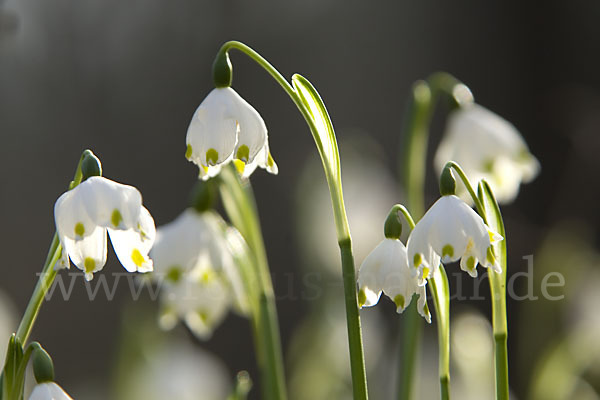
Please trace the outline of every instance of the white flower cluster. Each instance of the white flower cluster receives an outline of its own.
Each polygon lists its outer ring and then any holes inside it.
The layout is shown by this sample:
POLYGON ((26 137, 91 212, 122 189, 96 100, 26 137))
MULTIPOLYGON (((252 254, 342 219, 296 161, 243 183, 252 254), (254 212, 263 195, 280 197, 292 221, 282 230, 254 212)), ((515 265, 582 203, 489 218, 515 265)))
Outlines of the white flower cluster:
POLYGON ((153 278, 161 288, 161 300, 162 306, 160 324, 164 329, 172 329, 179 319, 183 320, 193 333, 200 338, 207 339, 211 336, 214 329, 224 318, 228 310, 232 307, 242 314, 248 314, 249 308, 246 293, 235 258, 239 248, 235 243, 243 240, 238 231, 228 226, 217 213, 210 211, 200 212, 190 208, 173 221, 159 228, 155 244, 151 251, 151 256, 154 261, 155 271, 153 278))
POLYGON ((447 263, 461 260, 461 268, 474 277, 478 276, 476 268, 478 263, 497 272, 502 272, 493 255, 492 245, 503 238, 489 228, 475 211, 455 195, 447 195, 440 198, 426 213, 409 235, 407 247, 397 238, 386 238, 369 254, 360 267, 358 280, 359 290, 359 307, 367 307, 377 304, 382 291, 396 304, 397 312, 401 313, 410 304, 413 294, 419 294, 417 310, 430 323, 431 317, 427 306, 425 286, 428 280, 435 273, 441 262, 447 263))

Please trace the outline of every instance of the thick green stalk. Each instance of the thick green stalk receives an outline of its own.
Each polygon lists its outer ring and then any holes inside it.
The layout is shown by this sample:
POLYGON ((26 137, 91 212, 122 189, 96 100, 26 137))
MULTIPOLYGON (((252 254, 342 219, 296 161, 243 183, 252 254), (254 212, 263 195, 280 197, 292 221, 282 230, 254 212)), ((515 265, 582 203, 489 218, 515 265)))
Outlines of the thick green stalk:
POLYGON ((244 237, 255 258, 253 263, 258 280, 259 292, 258 297, 258 309, 254 313, 254 325, 255 343, 259 365, 263 371, 261 379, 262 383, 263 397, 267 399, 282 400, 287 399, 285 384, 284 369, 278 320, 272 283, 257 210, 250 186, 243 187, 241 182, 235 171, 231 168, 225 168, 220 175, 223 182, 220 186, 221 194, 225 208, 232 222, 244 237))
MULTIPOLYGON (((451 75, 443 72, 433 73, 426 81, 418 81, 413 85, 410 99, 406 114, 406 120, 403 133, 401 176, 408 207, 416 218, 420 219, 425 209, 424 191, 427 166, 426 166, 430 124, 439 96, 444 93, 449 100, 451 107, 455 108, 472 102, 473 98, 468 88, 451 75)), ((401 324, 402 339, 400 350, 399 382, 397 391, 399 400, 410 400, 413 396, 413 388, 416 377, 416 362, 419 353, 421 332, 423 323, 416 311, 416 307, 412 304, 401 324)))
POLYGON ((294 103, 305 119, 311 131, 323 163, 331 197, 338 241, 341 252, 350 356, 354 398, 358 400, 364 400, 368 399, 365 363, 362 342, 362 334, 358 309, 358 300, 355 271, 349 228, 346 215, 341 184, 339 156, 337 144, 332 124, 324 104, 313 86, 304 78, 295 74, 292 79, 294 87, 263 57, 245 44, 235 41, 231 41, 224 44, 221 48, 218 56, 226 55, 229 49, 236 49, 247 55, 263 68, 278 82, 294 103))
POLYGON ((443 265, 440 265, 433 277, 428 281, 431 286, 431 292, 433 296, 435 307, 439 349, 439 371, 441 390, 441 400, 447 400, 451 397, 449 388, 450 378, 450 344, 449 307, 450 303, 449 298, 449 286, 447 276, 443 265))

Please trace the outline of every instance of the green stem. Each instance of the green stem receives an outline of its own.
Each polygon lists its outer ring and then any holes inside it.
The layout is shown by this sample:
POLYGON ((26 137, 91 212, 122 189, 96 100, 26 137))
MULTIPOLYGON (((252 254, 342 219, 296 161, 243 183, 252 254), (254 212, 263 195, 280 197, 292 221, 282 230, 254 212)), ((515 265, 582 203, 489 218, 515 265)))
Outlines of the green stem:
MULTIPOLYGON (((409 103, 406 113, 406 124, 403 130, 403 147, 401 176, 408 206, 418 220, 424 213, 425 207, 424 193, 426 165, 430 123, 440 94, 445 94, 450 101, 452 107, 458 107, 472 102, 473 98, 468 88, 451 75, 443 72, 433 73, 426 81, 417 81, 413 86, 409 103)), ((419 342, 423 323, 414 306, 411 306, 402 322, 401 329, 402 340, 400 350, 400 361, 398 391, 398 400, 410 400, 413 396, 413 389, 416 373, 416 361, 418 357, 420 346, 419 342)))
MULTIPOLYGON (((340 247, 343 276, 351 368, 354 398, 358 400, 366 400, 368 396, 361 327, 358 309, 358 299, 356 287, 356 275, 350 235, 343 199, 339 176, 335 180, 328 171, 325 160, 323 160, 332 201, 338 241, 340 247)), ((264 69, 278 82, 300 111, 309 127, 323 158, 321 140, 315 118, 299 94, 289 82, 263 57, 245 44, 235 41, 225 42, 218 53, 225 53, 230 49, 237 49, 251 58, 264 69)), ((310 85, 304 78, 298 76, 299 81, 306 87, 310 85)), ((337 144, 333 138, 333 150, 337 153, 337 144)), ((321 101, 322 111, 327 113, 321 101)), ((316 93, 311 85, 310 90, 316 93)), ((339 171, 339 162, 336 166, 339 171)), ((328 116, 326 121, 330 123, 328 116)))
POLYGON ((498 204, 488 183, 483 179, 478 186, 478 193, 483 206, 485 204, 482 217, 487 225, 491 228, 495 229, 504 239, 494 245, 494 251, 499 258, 500 266, 503 272, 497 273, 492 270, 488 271, 492 303, 492 319, 494 338, 495 373, 496 377, 496 400, 509 400, 509 392, 508 359, 507 345, 508 331, 507 319, 506 298, 507 256, 506 234, 502 216, 498 204))
POLYGON ((16 333, 17 337, 21 343, 26 343, 28 339, 42 304, 45 294, 54 281, 57 273, 53 268, 61 253, 61 247, 57 233, 55 233, 46 260, 31 298, 16 333))
POLYGON ((448 400, 450 395, 449 387, 450 377, 450 342, 449 307, 450 303, 449 298, 449 286, 445 268, 441 264, 433 277, 427 281, 431 286, 435 307, 439 349, 439 372, 441 388, 441 400, 448 400))
POLYGON ((286 393, 283 361, 274 293, 259 220, 258 213, 250 186, 244 188, 235 171, 231 168, 225 168, 220 175, 222 182, 220 189, 225 208, 232 222, 245 238, 255 259, 254 265, 259 287, 258 302, 258 310, 255 310, 254 323, 255 345, 260 366, 263 371, 262 378, 263 398, 282 400, 287 398, 286 393))
MULTIPOLYGON (((27 342, 47 291, 53 283, 57 273, 53 268, 59 258, 62 250, 57 233, 55 233, 41 273, 22 319, 17 330, 16 336, 23 345, 27 342)), ((81 165, 86 157, 95 157, 91 151, 86 149, 82 154, 80 158, 74 175, 74 179, 69 183, 69 191, 77 186, 82 180, 82 176, 81 165)))

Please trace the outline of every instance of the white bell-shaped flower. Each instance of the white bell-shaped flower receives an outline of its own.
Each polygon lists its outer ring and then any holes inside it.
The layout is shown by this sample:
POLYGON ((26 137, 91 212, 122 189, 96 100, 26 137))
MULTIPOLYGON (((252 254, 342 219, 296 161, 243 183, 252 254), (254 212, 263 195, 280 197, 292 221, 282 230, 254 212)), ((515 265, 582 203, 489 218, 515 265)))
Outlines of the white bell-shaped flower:
MULTIPOLYGON (((521 182, 526 183, 534 179, 539 172, 540 168, 539 162, 530 152, 523 138, 516 128, 511 123, 487 109, 477 104, 473 104, 453 110, 448 118, 446 130, 435 156, 435 163, 440 173, 448 161, 454 161, 460 164, 471 182, 477 182, 482 179, 487 180, 499 203, 508 203, 513 201, 517 195, 521 182)), ((471 201, 463 190, 460 195, 467 201, 471 201)))
POLYGON ((359 297, 359 307, 368 307, 377 304, 383 291, 396 305, 397 312, 401 314, 410 303, 414 294, 419 294, 417 310, 427 321, 431 323, 431 316, 426 301, 426 291, 425 286, 419 286, 416 278, 409 267, 406 248, 400 240, 396 239, 386 238, 367 256, 360 267, 358 275, 359 297))
POLYGON ((94 176, 89 178, 71 190, 61 195, 55 204, 55 222, 58 234, 63 250, 57 268, 69 266, 69 257, 75 266, 84 272, 87 280, 91 280, 94 273, 102 269, 106 263, 107 253, 107 230, 110 235, 116 254, 124 268, 130 272, 149 272, 154 267, 148 253, 155 239, 155 227, 151 214, 142 206, 141 195, 137 189, 131 186, 120 184, 103 177, 94 176))
POLYGON ((45 382, 36 385, 33 390, 28 400, 73 400, 59 385, 54 382, 45 382))
POLYGON ((178 320, 183 320, 190 329, 201 339, 208 339, 213 331, 226 315, 227 310, 232 307, 245 316, 250 311, 242 279, 234 258, 235 251, 230 244, 240 242, 231 238, 233 228, 227 226, 220 216, 214 212, 208 211, 201 213, 191 208, 186 210, 172 222, 163 226, 158 229, 157 238, 151 253, 155 268, 154 278, 161 288, 161 309, 160 324, 165 330, 175 326, 178 320))
POLYGON ((492 244, 503 239, 499 234, 491 230, 477 213, 463 201, 453 194, 440 197, 417 224, 410 234, 407 246, 410 265, 416 269, 421 283, 438 269, 440 257, 443 263, 453 262, 461 259, 461 269, 467 272, 473 277, 477 276, 476 266, 479 263, 485 267, 490 267, 497 272, 501 272, 501 268, 493 255, 492 244))
POLYGON ((237 169, 246 177, 250 175, 257 166, 266 169, 269 173, 277 174, 277 168, 273 159, 269 152, 267 128, 259 113, 230 87, 213 89, 197 109, 188 128, 186 141, 187 145, 186 157, 200 168, 199 177, 205 180, 218 174, 223 165, 235 160, 237 169))

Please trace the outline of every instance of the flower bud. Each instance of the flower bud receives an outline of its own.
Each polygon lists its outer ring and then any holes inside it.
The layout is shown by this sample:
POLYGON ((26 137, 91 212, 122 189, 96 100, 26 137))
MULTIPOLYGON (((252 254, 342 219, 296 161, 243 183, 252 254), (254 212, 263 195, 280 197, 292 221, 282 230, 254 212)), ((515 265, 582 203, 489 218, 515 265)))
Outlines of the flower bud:
POLYGON ((230 87, 232 83, 233 73, 233 67, 231 62, 227 51, 220 50, 217 55, 213 63, 212 69, 213 75, 213 80, 216 88, 230 87))
POLYGON ((453 175, 451 170, 451 166, 446 165, 443 170, 440 179, 439 187, 441 196, 454 195, 456 192, 456 181, 453 175))
POLYGON ((391 239, 399 239, 401 235, 402 231, 402 225, 397 211, 393 208, 386 219, 384 226, 384 234, 386 238, 391 239))
POLYGON ((32 360, 34 373, 37 383, 51 382, 54 381, 54 369, 53 362, 49 354, 39 345, 33 352, 32 360))

